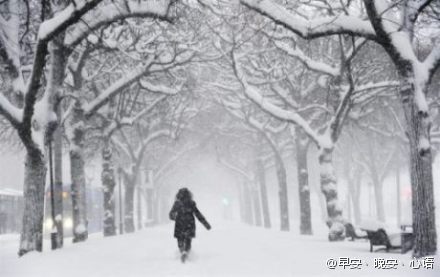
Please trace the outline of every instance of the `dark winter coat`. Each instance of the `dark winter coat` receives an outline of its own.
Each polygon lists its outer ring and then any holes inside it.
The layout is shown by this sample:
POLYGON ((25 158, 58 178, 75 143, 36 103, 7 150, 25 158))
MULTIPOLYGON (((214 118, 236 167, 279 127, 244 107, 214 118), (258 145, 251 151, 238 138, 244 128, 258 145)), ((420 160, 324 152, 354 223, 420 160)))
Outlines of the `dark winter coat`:
POLYGON ((194 215, 209 231, 211 227, 205 218, 197 208, 196 203, 192 200, 188 199, 182 200, 177 199, 174 204, 169 214, 170 219, 175 221, 174 237, 178 239, 190 238, 194 238, 196 228, 194 215))

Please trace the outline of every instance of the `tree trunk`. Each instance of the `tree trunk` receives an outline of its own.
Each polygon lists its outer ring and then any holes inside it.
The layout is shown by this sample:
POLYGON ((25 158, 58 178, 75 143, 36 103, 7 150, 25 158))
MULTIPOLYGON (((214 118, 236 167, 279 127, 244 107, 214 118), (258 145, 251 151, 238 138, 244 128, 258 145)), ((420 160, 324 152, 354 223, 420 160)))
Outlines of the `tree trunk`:
MULTIPOLYGON (((433 186, 432 163, 432 152, 429 146, 430 140, 430 119, 427 111, 420 111, 415 103, 414 74, 411 69, 407 69, 406 72, 402 70, 403 76, 401 72, 400 96, 406 121, 410 150, 411 185, 412 189, 412 208, 413 230, 415 237, 415 244, 413 256, 417 257, 421 257, 435 254, 437 249, 437 238, 435 220, 434 195, 433 186)), ((426 86, 422 92, 426 93, 426 86)))
POLYGON ((267 192, 265 170, 262 159, 257 159, 257 166, 256 164, 258 180, 260 191, 261 202, 262 206, 262 210, 264 226, 266 228, 270 228, 271 226, 270 213, 269 209, 267 192))
POLYGON ((19 250, 18 255, 21 256, 31 251, 35 250, 41 252, 43 243, 43 230, 44 208, 45 183, 46 177, 46 168, 43 153, 38 149, 27 149, 25 167, 24 194, 24 206, 19 250))
POLYGON ((296 148, 296 161, 297 167, 298 189, 299 194, 300 216, 300 234, 311 235, 312 233, 311 213, 310 200, 310 188, 308 182, 307 152, 308 148, 307 142, 300 128, 296 128, 296 134, 295 138, 296 148))
POLYGON ((244 199, 243 197, 245 209, 245 222, 251 225, 255 224, 254 223, 253 219, 254 219, 252 204, 251 196, 250 194, 250 190, 245 181, 242 185, 243 187, 243 193, 244 199))
POLYGON ((378 220, 384 222, 385 222, 385 213, 383 196, 382 185, 380 181, 376 178, 374 178, 373 182, 375 198, 376 202, 376 215, 378 220))
POLYGON ((73 208, 72 212, 73 220, 73 242, 78 242, 85 241, 88 237, 88 226, 87 217, 86 213, 87 209, 85 185, 85 177, 84 166, 83 153, 78 151, 79 150, 74 151, 70 150, 71 175, 72 183, 71 188, 72 202, 73 208))
POLYGON ((377 220, 382 221, 380 222, 385 222, 385 215, 383 197, 382 187, 382 183, 380 180, 377 168, 376 159, 377 161, 376 154, 376 150, 371 140, 367 141, 368 156, 367 160, 368 164, 371 174, 371 178, 373 185, 375 198, 376 208, 376 214, 377 220))
POLYGON ((167 193, 164 192, 160 197, 160 208, 161 206, 160 213, 161 223, 167 222, 169 219, 168 215, 169 208, 169 204, 167 200, 167 195, 169 195, 167 191, 167 193))
POLYGON ((114 192, 116 184, 115 179, 114 168, 112 158, 112 150, 107 141, 106 141, 102 150, 102 172, 101 177, 103 189, 103 195, 104 203, 103 201, 104 211, 104 226, 103 230, 104 236, 112 236, 116 235, 115 212, 114 192))
POLYGON ((334 172, 333 161, 333 149, 322 148, 320 152, 319 158, 320 170, 320 176, 321 190, 325 198, 328 218, 327 220, 327 224, 330 229, 329 234, 329 241, 341 240, 345 238, 345 228, 343 224, 342 211, 339 205, 338 199, 337 186, 337 180, 334 172))
POLYGON ((87 207, 86 198, 86 190, 84 152, 84 132, 83 125, 84 119, 83 112, 79 103, 77 103, 73 109, 72 122, 72 127, 70 140, 70 170, 72 183, 71 186, 72 206, 73 206, 72 212, 73 220, 73 242, 78 242, 85 241, 88 237, 87 207))
POLYGON ((147 188, 146 191, 146 195, 147 211, 147 215, 146 215, 148 223, 150 224, 152 222, 153 216, 153 189, 151 188, 147 188))
POLYGON ((139 184, 137 187, 137 226, 138 230, 142 229, 142 210, 141 193, 141 188, 139 184))
POLYGON ((260 202, 258 190, 255 186, 255 184, 250 184, 251 187, 250 190, 253 203, 254 215, 254 219, 255 225, 259 227, 262 226, 262 222, 261 217, 262 217, 261 212, 260 202))
POLYGON ((358 224, 361 222, 360 201, 360 191, 361 187, 360 185, 361 181, 361 177, 360 174, 356 173, 355 176, 350 185, 350 196, 353 209, 355 223, 358 224))
POLYGON ((350 198, 351 198, 349 193, 347 193, 346 196, 346 205, 347 215, 346 215, 348 222, 353 222, 352 219, 352 210, 350 198))
POLYGON ((396 168, 396 190, 397 198, 396 196, 397 208, 397 225, 400 229, 401 223, 401 197, 400 178, 400 170, 398 165, 396 168))
MULTIPOLYGON (((61 104, 55 105, 58 122, 57 126, 53 133, 54 159, 54 206, 55 222, 54 222, 57 233, 55 247, 60 249, 63 245, 63 186, 62 163, 63 137, 63 127, 61 124, 62 113, 63 113, 61 104)), ((59 101, 62 94, 63 83, 65 76, 65 71, 68 55, 62 45, 65 36, 64 33, 58 35, 50 45, 51 61, 50 83, 48 89, 54 91, 48 91, 52 96, 52 102, 59 101)), ((61 5, 65 6, 66 2, 61 5)))
POLYGON ((280 225, 281 223, 280 230, 283 231, 289 231, 290 228, 289 217, 288 196, 287 187, 286 169, 285 168, 284 163, 278 153, 274 153, 275 157, 275 163, 277 179, 278 179, 279 191, 280 217, 280 225))
POLYGON ((246 219, 245 214, 246 214, 245 209, 244 199, 244 195, 242 187, 242 185, 238 184, 237 186, 239 202, 239 210, 240 218, 241 222, 246 223, 246 219))
POLYGON ((135 231, 134 218, 134 201, 135 183, 134 176, 132 176, 128 174, 124 174, 124 183, 125 187, 124 202, 124 218, 125 232, 130 233, 131 233, 135 231))
MULTIPOLYGON (((63 184, 63 180, 62 169, 63 163, 62 163, 63 137, 63 133, 62 126, 58 126, 54 133, 53 145, 54 147, 54 199, 55 223, 55 227, 57 231, 57 237, 56 248, 63 248, 63 235, 64 237, 63 228, 63 191, 64 193, 63 184)), ((61 112, 58 112, 58 116, 61 117, 61 112)))
POLYGON ((159 222, 159 197, 158 189, 154 189, 153 192, 153 224, 158 224, 159 222))

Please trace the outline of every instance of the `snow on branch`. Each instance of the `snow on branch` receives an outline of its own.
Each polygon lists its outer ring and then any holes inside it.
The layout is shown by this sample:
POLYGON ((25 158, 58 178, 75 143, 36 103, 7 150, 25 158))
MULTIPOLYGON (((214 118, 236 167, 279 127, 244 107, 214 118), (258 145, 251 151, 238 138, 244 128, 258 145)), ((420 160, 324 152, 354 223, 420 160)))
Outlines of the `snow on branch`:
POLYGON ((147 90, 151 92, 169 95, 175 95, 179 93, 179 92, 182 88, 183 84, 178 85, 173 88, 164 85, 158 84, 152 84, 151 82, 144 80, 140 80, 139 83, 140 87, 147 90))
POLYGON ((87 1, 84 0, 80 1, 75 1, 71 3, 63 10, 57 14, 52 18, 43 22, 40 26, 39 30, 38 35, 39 40, 47 41, 61 32, 71 25, 79 21, 82 16, 95 7, 104 0, 89 0, 87 1))
POLYGON ((399 82, 395 81, 382 81, 380 82, 371 82, 361 85, 357 85, 354 91, 354 94, 360 93, 371 90, 388 88, 393 89, 391 88, 396 88, 399 86, 399 82))
POLYGON ((243 170, 237 166, 233 165, 232 164, 227 162, 222 159, 219 158, 218 160, 221 165, 228 169, 229 169, 234 172, 244 177, 248 180, 251 181, 253 180, 253 176, 247 173, 243 170))
POLYGON ((18 124, 22 122, 23 114, 23 110, 18 108, 11 104, 11 102, 2 94, 0 94, 0 113, 4 115, 13 125, 18 124))
POLYGON ((336 34, 347 34, 365 37, 372 39, 374 39, 376 35, 371 23, 367 20, 363 20, 357 16, 347 15, 342 13, 334 16, 326 16, 314 19, 307 19, 289 11, 281 5, 272 0, 240 0, 240 2, 249 8, 254 10, 270 18, 275 22, 283 26, 304 38, 314 38, 336 34))
POLYGON ((279 41, 275 41, 275 45, 280 49, 290 56, 294 57, 301 61, 307 68, 316 72, 321 73, 328 75, 332 77, 337 77, 341 74, 339 68, 334 67, 323 62, 317 61, 310 58, 302 51, 296 47, 294 48, 289 45, 285 42, 279 41))
POLYGON ((219 99, 217 102, 221 104, 229 114, 239 120, 244 122, 250 128, 259 132, 264 133, 268 132, 272 134, 278 134, 284 131, 287 126, 287 122, 283 122, 279 126, 275 127, 270 125, 270 120, 263 122, 260 121, 255 117, 248 114, 244 111, 244 107, 242 103, 237 102, 222 100, 219 99))
MULTIPOLYGON (((275 83, 270 86, 271 87, 271 91, 275 93, 277 95, 283 100, 285 104, 294 109, 298 110, 299 105, 298 104, 292 97, 289 97, 291 93, 290 91, 284 88, 280 85, 276 83, 275 83)), ((303 94, 306 95, 308 94, 303 94)))
POLYGON ((152 55, 148 59, 145 64, 127 73, 117 81, 110 86, 102 92, 92 101, 87 105, 86 105, 84 109, 84 113, 86 116, 90 116, 94 113, 101 107, 106 104, 111 97, 118 93, 122 90, 138 80, 144 75, 145 75, 148 70, 152 64, 153 60, 152 55))
POLYGON ((156 106, 168 96, 164 95, 157 98, 151 103, 134 115, 129 117, 123 117, 123 118, 118 120, 118 119, 113 120, 110 125, 106 127, 103 132, 103 137, 111 137, 111 134, 117 130, 125 126, 132 126, 152 110, 156 106))
POLYGON ((151 111, 156 105, 165 99, 166 99, 167 95, 163 95, 154 100, 154 101, 139 112, 135 115, 129 118, 125 118, 120 121, 120 124, 125 125, 132 125, 145 115, 151 111))
POLYGON ((154 179, 158 180, 167 170, 171 168, 173 164, 185 155, 193 150, 198 149, 196 148, 200 147, 200 144, 191 144, 190 146, 185 148, 176 154, 164 164, 160 167, 154 175, 154 179))
POLYGON ((303 129, 304 131, 316 144, 326 148, 331 148, 332 144, 329 140, 324 138, 312 129, 308 122, 296 112, 283 109, 268 101, 259 93, 258 89, 250 85, 247 81, 242 71, 239 67, 237 63, 235 55, 233 54, 233 59, 232 60, 234 72, 237 78, 241 85, 246 96, 255 103, 261 108, 268 113, 277 118, 284 121, 287 121, 296 125, 303 129))
POLYGON ((148 134, 146 137, 141 140, 141 143, 138 148, 135 154, 138 158, 142 156, 147 146, 152 143, 152 142, 165 137, 173 138, 175 137, 175 133, 171 130, 167 128, 163 129, 161 129, 148 134))
POLYGON ((272 130, 265 124, 257 120, 256 118, 252 117, 248 117, 246 118, 245 119, 246 123, 252 128, 257 130, 263 137, 267 142, 272 150, 276 158, 281 158, 279 150, 276 142, 274 138, 273 139, 273 134, 277 131, 281 132, 282 131, 286 129, 287 125, 283 124, 279 130, 272 129, 272 130))
MULTIPOLYGON (((41 86, 42 75, 44 74, 44 68, 46 64, 46 57, 48 53, 48 42, 57 35, 66 30, 67 28, 80 20, 82 16, 98 5, 103 0, 92 0, 88 1, 81 1, 70 3, 67 7, 52 18, 40 24, 38 38, 36 43, 32 69, 24 95, 24 103, 22 124, 24 129, 30 129, 32 125, 31 121, 34 114, 37 97, 38 92, 41 86)), ((25 144, 30 142, 24 142, 25 144)))
POLYGON ((115 21, 131 17, 146 17, 159 18, 164 20, 168 20, 167 16, 169 7, 173 1, 167 0, 141 1, 134 0, 119 0, 108 2, 108 4, 95 12, 86 16, 82 21, 75 25, 74 29, 66 35, 64 44, 69 47, 74 47, 86 37, 90 34, 90 32, 115 21))
POLYGON ((246 118, 246 121, 253 127, 263 132, 269 132, 272 134, 277 134, 282 132, 286 129, 288 125, 284 123, 277 127, 274 127, 266 123, 264 123, 258 120, 254 117, 249 116, 249 117, 246 118))
POLYGON ((130 157, 132 156, 132 152, 131 149, 128 148, 128 144, 126 144, 120 141, 117 137, 113 136, 110 139, 110 140, 112 143, 114 145, 122 151, 123 151, 126 156, 130 157))
POLYGON ((420 12, 431 2, 429 1, 418 1, 408 0, 401 6, 399 11, 402 21, 397 23, 394 17, 395 12, 387 1, 381 1, 376 0, 372 1, 364 1, 366 10, 379 39, 377 41, 386 48, 394 62, 402 72, 404 63, 410 65, 414 75, 414 80, 410 80, 407 84, 402 84, 404 89, 408 86, 414 86, 415 101, 419 111, 426 112, 429 110, 427 100, 426 102, 425 88, 440 62, 440 51, 437 43, 423 62, 420 61, 414 47, 413 38, 414 40, 414 25, 420 12))

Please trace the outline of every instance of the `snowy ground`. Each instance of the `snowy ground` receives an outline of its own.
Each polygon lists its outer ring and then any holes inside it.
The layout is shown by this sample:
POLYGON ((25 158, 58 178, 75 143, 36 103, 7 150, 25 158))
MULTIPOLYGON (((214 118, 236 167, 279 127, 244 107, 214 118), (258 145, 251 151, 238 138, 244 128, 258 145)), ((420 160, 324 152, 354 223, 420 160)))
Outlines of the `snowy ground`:
POLYGON ((16 256, 18 239, 16 235, 0 236, 0 276, 5 277, 19 276, 46 277, 56 276, 75 277, 101 276, 105 277, 122 276, 126 277, 149 276, 372 276, 440 276, 440 258, 436 255, 433 270, 409 268, 410 254, 388 253, 381 252, 369 253, 369 245, 366 241, 350 242, 351 241, 329 243, 324 236, 318 235, 306 237, 296 235, 291 232, 282 232, 251 227, 234 223, 224 223, 216 226, 209 232, 198 226, 198 235, 193 244, 193 250, 186 265, 181 263, 178 256, 176 243, 172 236, 172 224, 147 229, 128 235, 104 238, 100 235, 92 235, 86 243, 74 244, 66 243, 65 249, 53 251, 48 250, 42 253, 32 253, 20 258, 16 256), (330 258, 337 259, 341 258, 362 259, 362 269, 328 269, 325 262, 330 258), (396 258, 399 262, 398 269, 374 269, 374 258, 396 258))

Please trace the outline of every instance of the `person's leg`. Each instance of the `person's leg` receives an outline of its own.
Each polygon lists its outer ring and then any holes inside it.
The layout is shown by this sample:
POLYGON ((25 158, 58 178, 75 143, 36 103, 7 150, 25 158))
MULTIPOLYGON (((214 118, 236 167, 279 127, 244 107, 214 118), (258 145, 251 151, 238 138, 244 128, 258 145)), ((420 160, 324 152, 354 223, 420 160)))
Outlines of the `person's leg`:
POLYGON ((184 263, 186 261, 188 253, 187 246, 188 245, 187 238, 185 237, 181 237, 183 238, 179 238, 178 243, 179 241, 179 247, 181 255, 181 261, 184 263))
POLYGON ((191 246, 192 238, 186 238, 185 243, 185 251, 189 252, 191 250, 191 246))
POLYGON ((184 240, 183 238, 179 238, 177 239, 179 251, 182 252, 183 252, 185 248, 184 245, 185 245, 184 240))

